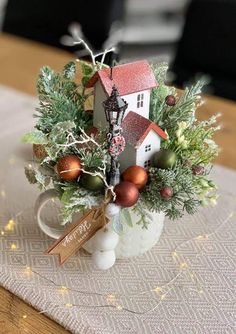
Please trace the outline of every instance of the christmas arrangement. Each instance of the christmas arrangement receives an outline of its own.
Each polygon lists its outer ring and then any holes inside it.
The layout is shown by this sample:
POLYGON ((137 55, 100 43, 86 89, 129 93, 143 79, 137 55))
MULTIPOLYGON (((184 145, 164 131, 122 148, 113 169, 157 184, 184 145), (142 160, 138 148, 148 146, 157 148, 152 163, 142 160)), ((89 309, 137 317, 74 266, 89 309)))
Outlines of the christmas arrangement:
MULTIPOLYGON (((168 68, 166 64, 150 64, 144 60, 128 64, 117 64, 111 68, 95 61, 94 56, 91 63, 77 60, 66 65, 60 74, 48 67, 41 68, 37 84, 39 103, 35 116, 36 120, 35 129, 23 137, 23 142, 33 144, 34 162, 24 169, 30 183, 39 185, 41 190, 54 189, 63 205, 61 213, 61 225, 68 225, 68 230, 53 246, 50 252, 59 246, 64 249, 79 238, 79 246, 71 247, 70 255, 92 237, 94 241, 93 258, 99 268, 106 269, 114 264, 117 244, 128 226, 131 231, 137 224, 143 234, 148 229, 156 212, 175 220, 179 218, 186 212, 191 215, 201 206, 217 203, 216 186, 209 178, 212 160, 217 156, 219 150, 213 139, 213 135, 219 128, 216 124, 217 115, 206 121, 197 121, 195 112, 202 102, 200 95, 204 84, 202 80, 180 93, 174 87, 166 86, 166 73, 168 68), (82 216, 78 222, 71 224, 74 215, 79 212, 82 216)), ((59 253, 58 248, 53 254, 59 253)))

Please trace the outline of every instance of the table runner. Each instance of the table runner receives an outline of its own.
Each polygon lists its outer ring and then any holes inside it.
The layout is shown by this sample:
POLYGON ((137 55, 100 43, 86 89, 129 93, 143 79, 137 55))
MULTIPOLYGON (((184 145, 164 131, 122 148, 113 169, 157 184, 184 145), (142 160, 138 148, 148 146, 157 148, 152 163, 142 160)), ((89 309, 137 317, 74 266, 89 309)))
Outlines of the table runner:
POLYGON ((118 260, 113 268, 107 271, 99 271, 93 267, 90 257, 83 251, 59 268, 57 257, 42 254, 54 241, 43 234, 37 226, 33 213, 33 207, 40 190, 29 185, 24 175, 24 166, 33 159, 31 147, 20 143, 20 136, 34 126, 34 120, 32 116, 37 101, 29 96, 1 86, 0 91, 0 141, 1 145, 0 166, 0 230, 5 232, 0 237, 0 284, 62 325, 73 333, 84 334, 101 333, 105 334, 118 333, 166 333, 170 334, 195 333, 235 333, 234 302, 235 298, 233 280, 235 276, 235 245, 234 236, 236 228, 233 212, 236 208, 236 172, 216 165, 213 172, 213 179, 218 183, 220 196, 217 207, 203 208, 193 216, 186 215, 177 222, 166 220, 164 230, 160 240, 154 248, 142 256, 130 259, 118 260), (94 294, 94 291, 115 299, 119 293, 123 296, 115 308, 99 307, 106 303, 104 297, 94 294), (8 232, 3 229, 13 216, 16 223, 14 230, 8 232), (87 292, 85 295, 77 291, 63 290, 60 286, 87 292), (164 289, 166 293, 160 294, 160 287, 170 282, 164 289), (26 273, 28 265, 37 273, 26 273), (181 262, 176 261, 175 249, 181 262), (75 307, 69 307, 73 304, 80 305, 75 307), (12 249, 13 243, 17 249, 12 249))

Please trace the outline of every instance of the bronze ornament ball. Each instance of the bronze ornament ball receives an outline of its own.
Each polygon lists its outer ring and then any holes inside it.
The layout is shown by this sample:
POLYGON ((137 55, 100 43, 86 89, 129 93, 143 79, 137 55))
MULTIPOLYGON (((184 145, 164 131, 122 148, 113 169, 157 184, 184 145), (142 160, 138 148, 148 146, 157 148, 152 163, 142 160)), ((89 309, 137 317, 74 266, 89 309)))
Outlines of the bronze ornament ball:
POLYGON ((68 155, 59 159, 57 165, 57 171, 61 178, 66 181, 72 181, 77 179, 81 172, 81 165, 80 160, 77 156, 73 155, 68 155))
POLYGON ((135 165, 127 168, 122 174, 122 178, 125 182, 126 181, 133 183, 140 191, 145 186, 148 180, 148 176, 147 172, 144 168, 140 166, 135 165))
POLYGON ((104 189, 104 183, 101 177, 97 176, 94 176, 89 174, 83 173, 80 178, 79 183, 81 186, 88 190, 93 191, 100 191, 104 189))
POLYGON ((115 203, 123 207, 130 207, 134 205, 138 200, 139 196, 139 192, 137 187, 132 183, 127 181, 122 181, 114 187, 114 191, 116 194, 116 198, 115 203))

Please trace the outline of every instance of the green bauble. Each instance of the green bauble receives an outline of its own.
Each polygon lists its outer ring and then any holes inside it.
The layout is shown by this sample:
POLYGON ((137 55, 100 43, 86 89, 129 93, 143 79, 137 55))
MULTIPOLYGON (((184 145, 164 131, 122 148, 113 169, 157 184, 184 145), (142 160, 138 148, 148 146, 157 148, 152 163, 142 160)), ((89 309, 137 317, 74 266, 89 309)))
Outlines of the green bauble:
POLYGON ((89 174, 85 174, 85 173, 81 175, 79 183, 83 187, 88 190, 95 191, 101 191, 103 188, 104 190, 104 183, 102 179, 98 176, 93 176, 89 174))
POLYGON ((153 162, 154 166, 159 168, 164 169, 172 168, 175 164, 177 160, 177 155, 175 152, 168 149, 164 149, 160 151, 155 153, 153 157, 153 162))

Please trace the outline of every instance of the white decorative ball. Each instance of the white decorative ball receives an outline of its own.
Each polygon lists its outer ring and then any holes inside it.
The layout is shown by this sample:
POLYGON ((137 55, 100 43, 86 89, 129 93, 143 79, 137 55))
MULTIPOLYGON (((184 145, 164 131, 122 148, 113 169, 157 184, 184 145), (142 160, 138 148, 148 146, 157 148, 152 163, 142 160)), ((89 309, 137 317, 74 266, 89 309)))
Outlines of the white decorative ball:
POLYGON ((92 260, 98 269, 102 270, 106 270, 110 268, 114 265, 116 258, 114 250, 105 251, 101 251, 97 250, 92 254, 92 260))
POLYGON ((94 246, 96 250, 105 251, 114 250, 116 247, 119 241, 119 235, 114 231, 113 231, 112 227, 106 227, 97 231, 94 237, 94 246))
POLYGON ((106 208, 105 215, 106 213, 107 218, 109 218, 110 219, 118 214, 119 214, 119 213, 121 209, 122 208, 114 203, 109 203, 106 208))

